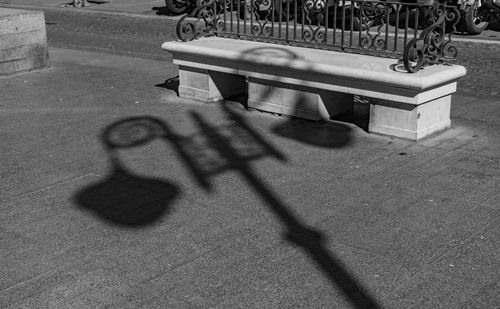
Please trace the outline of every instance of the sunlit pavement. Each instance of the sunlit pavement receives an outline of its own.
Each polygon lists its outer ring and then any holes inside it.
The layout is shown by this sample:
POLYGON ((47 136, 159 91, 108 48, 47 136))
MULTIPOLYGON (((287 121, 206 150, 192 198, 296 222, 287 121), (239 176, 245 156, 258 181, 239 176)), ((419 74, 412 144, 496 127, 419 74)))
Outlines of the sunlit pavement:
MULTIPOLYGON (((476 64, 484 73, 468 68, 471 77, 483 82, 481 86, 459 81, 459 93, 452 99, 452 128, 418 143, 365 133, 366 111, 361 105, 351 122, 317 123, 246 111, 239 102, 205 105, 179 101, 175 91, 177 68, 165 59, 159 60, 50 46, 51 68, 0 78, 0 256, 0 307, 46 308, 141 307, 178 308, 285 308, 292 307, 315 308, 494 308, 500 306, 500 181, 500 110, 497 94, 486 77, 498 75, 498 67, 488 65, 484 56, 476 64)), ((468 67, 473 62, 469 57, 463 60, 468 67)))

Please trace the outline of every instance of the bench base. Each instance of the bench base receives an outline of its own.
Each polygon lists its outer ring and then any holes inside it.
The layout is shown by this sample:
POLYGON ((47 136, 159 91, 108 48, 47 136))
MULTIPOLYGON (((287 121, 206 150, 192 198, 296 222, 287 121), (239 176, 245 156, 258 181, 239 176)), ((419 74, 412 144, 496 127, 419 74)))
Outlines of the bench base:
POLYGON ((354 108, 353 96, 357 95, 370 98, 370 115, 368 131, 414 140, 418 140, 450 126, 451 94, 456 93, 457 80, 466 74, 465 68, 458 65, 443 65, 429 66, 414 74, 400 71, 395 59, 336 52, 327 50, 315 49, 225 38, 209 37, 187 42, 165 42, 162 47, 173 54, 175 64, 179 65, 179 96, 183 99, 206 103, 219 101, 241 94, 248 94, 248 107, 277 114, 315 120, 329 120, 340 114, 352 113, 354 108))
POLYGON ((204 103, 211 103, 224 100, 226 98, 246 92, 246 84, 245 77, 240 75, 223 73, 190 67, 184 66, 179 66, 179 97, 182 99, 204 103))
POLYGON ((417 140, 437 132, 451 127, 450 115, 451 101, 451 95, 449 95, 418 105, 414 105, 376 99, 371 102, 370 109, 369 132, 373 132, 388 135, 414 140, 417 140))
MULTIPOLYGON (((225 98, 244 93, 248 93, 248 107, 266 112, 312 120, 329 120, 338 115, 352 113, 354 108, 353 94, 344 93, 275 81, 243 76, 236 74, 225 73, 185 66, 179 66, 179 97, 186 100, 207 103, 221 101, 225 98)), ((373 98, 370 103, 370 117, 368 131, 370 132, 408 139, 417 140, 450 127, 451 123, 450 119, 451 94, 417 105, 373 98)))
POLYGON ((264 111, 306 119, 313 120, 328 120, 337 115, 342 114, 352 113, 354 107, 352 94, 330 91, 272 81, 248 77, 248 107, 264 111))

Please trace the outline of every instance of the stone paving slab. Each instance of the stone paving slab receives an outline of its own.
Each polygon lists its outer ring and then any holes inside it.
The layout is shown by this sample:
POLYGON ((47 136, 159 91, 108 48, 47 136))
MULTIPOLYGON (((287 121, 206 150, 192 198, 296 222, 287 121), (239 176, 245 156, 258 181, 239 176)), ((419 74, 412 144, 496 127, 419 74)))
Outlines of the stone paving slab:
POLYGON ((177 75, 177 69, 169 62, 51 48, 51 68, 32 73, 0 78, 0 159, 5 163, 0 166, 0 307, 76 307, 265 308, 288 307, 321 308, 363 308, 369 302, 380 308, 424 308, 447 307, 494 308, 498 306, 500 213, 499 125, 492 97, 455 97, 451 129, 417 143, 368 133, 362 129, 365 109, 349 122, 317 123, 246 111, 238 102, 206 105, 181 101, 165 81, 177 75), (120 121, 136 129, 119 131, 115 126, 106 140, 103 133, 120 121), (110 141, 122 142, 125 147, 111 148, 110 141))

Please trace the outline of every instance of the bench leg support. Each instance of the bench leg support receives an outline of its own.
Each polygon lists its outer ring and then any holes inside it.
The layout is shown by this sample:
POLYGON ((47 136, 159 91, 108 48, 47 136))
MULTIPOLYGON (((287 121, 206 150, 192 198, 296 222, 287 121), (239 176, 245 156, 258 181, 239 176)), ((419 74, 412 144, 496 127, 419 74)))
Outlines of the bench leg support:
POLYGON ((238 75, 218 72, 195 68, 191 67, 181 66, 179 68, 179 97, 182 99, 204 103, 211 103, 221 101, 228 97, 243 93, 246 91, 246 84, 245 77, 238 75))
POLYGON ((414 140, 418 140, 439 131, 449 128, 451 125, 450 117, 451 95, 446 96, 417 105, 374 99, 370 106, 370 113, 369 132, 373 132, 388 135, 414 140))
POLYGON ((354 105, 353 100, 353 95, 349 94, 323 90, 297 85, 288 84, 277 81, 272 81, 248 77, 248 107, 259 110, 311 120, 327 120, 336 115, 348 113, 352 113, 354 105))

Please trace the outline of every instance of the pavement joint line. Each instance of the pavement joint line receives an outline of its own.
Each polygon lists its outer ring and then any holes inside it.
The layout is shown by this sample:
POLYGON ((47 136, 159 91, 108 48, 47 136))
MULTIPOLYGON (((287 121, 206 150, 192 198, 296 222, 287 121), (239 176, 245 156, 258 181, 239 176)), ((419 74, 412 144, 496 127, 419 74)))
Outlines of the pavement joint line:
POLYGON ((22 198, 32 194, 45 191, 57 186, 69 183, 74 181, 80 179, 91 176, 101 177, 103 176, 93 173, 88 173, 83 175, 74 177, 70 179, 63 180, 55 183, 50 184, 44 187, 40 188, 30 191, 22 193, 19 194, 4 200, 0 200, 0 203, 8 203, 17 200, 22 199, 22 198))
MULTIPOLYGON (((0 291, 0 293, 3 293, 22 285, 23 285, 26 283, 28 283, 42 277, 46 276, 48 274, 54 273, 60 269, 61 269, 65 266, 63 265, 62 265, 50 270, 49 270, 30 278, 17 283, 4 289, 0 291)), ((22 301, 20 300, 19 300, 17 301, 22 301)))
POLYGON ((461 307, 464 309, 467 308, 471 305, 480 297, 486 293, 487 291, 495 286, 500 284, 500 280, 498 280, 491 283, 491 284, 486 286, 481 290, 465 304, 461 307))
POLYGON ((495 194, 489 198, 487 199, 482 203, 481 202, 481 206, 485 204, 491 200, 493 200, 498 196, 500 196, 500 192, 496 194, 495 194))

